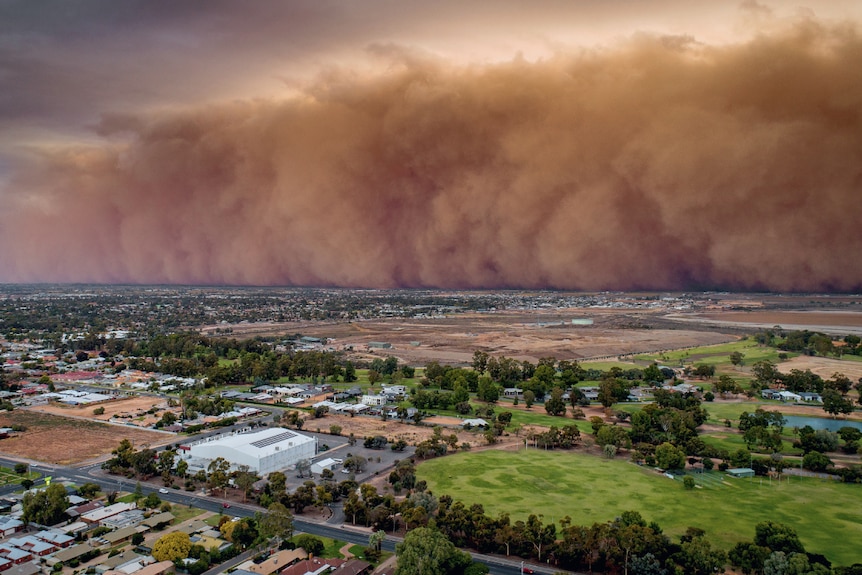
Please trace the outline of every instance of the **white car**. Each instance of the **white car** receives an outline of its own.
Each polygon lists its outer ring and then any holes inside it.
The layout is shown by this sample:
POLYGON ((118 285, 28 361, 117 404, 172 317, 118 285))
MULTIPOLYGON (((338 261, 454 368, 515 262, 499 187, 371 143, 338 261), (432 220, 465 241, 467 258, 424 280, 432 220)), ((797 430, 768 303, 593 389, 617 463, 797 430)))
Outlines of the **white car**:
POLYGON ((165 494, 169 493, 169 490, 165 488, 161 488, 157 491, 161 494, 165 494))

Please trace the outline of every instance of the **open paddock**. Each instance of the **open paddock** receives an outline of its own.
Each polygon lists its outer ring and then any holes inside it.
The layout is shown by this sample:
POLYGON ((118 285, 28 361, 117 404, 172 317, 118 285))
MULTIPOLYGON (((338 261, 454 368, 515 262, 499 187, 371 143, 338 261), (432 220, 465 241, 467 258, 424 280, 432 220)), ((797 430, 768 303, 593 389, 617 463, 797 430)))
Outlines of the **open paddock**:
POLYGON ((0 427, 24 426, 26 431, 13 433, 10 437, 0 441, 0 452, 6 455, 61 465, 74 464, 108 455, 124 438, 128 439, 138 448, 144 445, 154 446, 169 443, 175 439, 173 435, 75 418, 69 418, 26 410, 19 409, 11 412, 0 413, 0 427))
POLYGON ((145 417, 150 409, 163 410, 167 408, 167 402, 164 398, 140 395, 92 404, 75 406, 54 402, 44 405, 32 406, 31 410, 59 416, 66 416, 87 418, 104 421, 108 421, 114 417, 128 418, 145 417), (104 413, 94 416, 94 409, 104 409, 104 413))
POLYGON ((480 503, 491 517, 507 511, 514 520, 525 520, 530 513, 544 513, 544 522, 556 522, 568 515, 575 524, 587 525, 612 520, 626 510, 638 510, 647 521, 655 521, 673 538, 679 537, 690 525, 704 529, 711 541, 726 550, 739 541, 752 540, 756 523, 767 520, 782 522, 796 528, 808 551, 825 554, 834 563, 848 565, 858 560, 858 549, 846 543, 862 537, 862 509, 856 504, 860 498, 860 486, 825 480, 795 477, 778 482, 760 478, 734 479, 714 473, 694 477, 701 488, 686 490, 680 482, 672 480, 650 468, 639 467, 620 458, 609 460, 575 451, 570 452, 523 449, 515 452, 494 450, 461 453, 420 463, 416 478, 425 480, 436 495, 448 494, 467 504, 480 503))

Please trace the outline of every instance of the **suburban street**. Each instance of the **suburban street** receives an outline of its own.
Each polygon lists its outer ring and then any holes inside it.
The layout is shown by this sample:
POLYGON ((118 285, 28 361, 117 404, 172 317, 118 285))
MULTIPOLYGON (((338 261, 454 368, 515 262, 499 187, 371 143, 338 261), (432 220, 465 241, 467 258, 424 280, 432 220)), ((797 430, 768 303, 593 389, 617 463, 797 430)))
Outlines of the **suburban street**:
MULTIPOLYGON (((137 481, 110 475, 101 470, 101 463, 95 463, 77 467, 68 467, 25 461, 30 464, 31 469, 52 478, 52 482, 61 481, 69 481, 79 484, 90 482, 100 485, 103 491, 134 491, 137 481)), ((225 513, 235 517, 251 517, 263 509, 253 505, 231 502, 228 509, 223 508, 224 501, 220 498, 171 489, 166 493, 159 493, 160 485, 141 482, 141 489, 145 495, 154 492, 163 500, 175 505, 194 507, 216 513, 225 513)), ((368 544, 369 530, 332 522, 311 520, 298 516, 294 516, 295 531, 326 537, 364 546, 368 544)), ((521 575, 522 561, 468 551, 475 560, 486 564, 493 575, 521 575)), ((382 545, 384 551, 394 552, 396 544, 403 540, 388 534, 382 545)), ((561 571, 554 568, 531 564, 528 566, 537 573, 549 575, 561 571)), ((11 468, 22 460, 0 457, 0 465, 11 468)), ((224 564, 207 572, 205 575, 215 575, 227 569, 232 565, 224 564)), ((336 520, 343 516, 339 513, 334 513, 331 520, 336 520)), ((4 492, 8 493, 18 486, 7 486, 4 492)), ((39 479, 36 486, 44 484, 39 479)))

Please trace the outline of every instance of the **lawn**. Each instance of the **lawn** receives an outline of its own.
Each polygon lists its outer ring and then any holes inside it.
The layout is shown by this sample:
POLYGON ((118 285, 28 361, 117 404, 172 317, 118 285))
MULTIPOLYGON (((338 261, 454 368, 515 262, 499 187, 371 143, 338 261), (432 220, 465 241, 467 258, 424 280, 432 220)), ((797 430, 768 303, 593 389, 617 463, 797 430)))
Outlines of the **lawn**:
POLYGON ((40 477, 39 473, 31 471, 22 475, 16 474, 12 468, 0 467, 0 485, 20 484, 23 479, 29 479, 34 481, 40 477))
MULTIPOLYGON (((206 511, 194 507, 182 506, 178 504, 172 504, 171 512, 175 517, 174 525, 178 525, 178 524, 203 514, 206 511)), ((214 526, 218 526, 217 520, 214 526)), ((218 515, 213 516, 218 518, 218 515)))
MULTIPOLYGON (((735 342, 668 352, 661 354, 648 354, 636 356, 637 361, 654 361, 670 365, 678 365, 681 363, 692 364, 731 365, 729 354, 737 350, 744 354, 744 364, 749 366, 758 361, 769 360, 778 363, 778 354, 783 352, 779 349, 759 345, 752 338, 735 342)), ((799 354, 793 353, 788 353, 789 358, 799 354)))
POLYGON ((634 368, 641 369, 645 366, 631 362, 607 361, 584 361, 579 364, 585 369, 594 369, 603 371, 607 371, 615 367, 617 367, 623 370, 636 369, 634 368))
POLYGON ((592 433, 592 427, 588 420, 582 419, 576 420, 571 417, 571 406, 567 407, 567 417, 552 416, 546 413, 543 403, 537 405, 533 405, 530 411, 518 409, 495 411, 500 414, 503 411, 512 411, 512 425, 532 425, 548 427, 554 426, 561 428, 570 425, 574 423, 582 433, 592 433))
POLYGON ((515 519, 525 519, 529 514, 544 511, 544 520, 556 522, 569 515, 576 524, 610 521, 626 510, 637 510, 649 521, 657 521, 672 538, 682 534, 688 526, 701 527, 717 545, 728 550, 735 542, 753 539, 755 523, 767 520, 782 522, 795 528, 809 551, 823 554, 838 564, 848 565, 858 560, 858 550, 846 543, 862 537, 862 487, 834 481, 793 477, 780 483, 759 479, 724 479, 718 472, 696 477, 702 487, 688 492, 679 481, 673 481, 651 469, 643 468, 619 459, 611 461, 577 452, 551 452, 531 449, 515 452, 491 451, 462 453, 425 462, 418 467, 417 475, 438 495, 449 494, 468 504, 481 503, 492 518, 505 511, 515 519))

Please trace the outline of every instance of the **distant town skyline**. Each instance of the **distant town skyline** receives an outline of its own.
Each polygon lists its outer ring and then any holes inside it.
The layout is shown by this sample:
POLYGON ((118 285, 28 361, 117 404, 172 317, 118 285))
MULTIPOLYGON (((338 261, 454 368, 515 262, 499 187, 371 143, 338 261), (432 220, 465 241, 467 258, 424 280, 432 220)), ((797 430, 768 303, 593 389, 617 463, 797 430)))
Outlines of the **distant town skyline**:
POLYGON ((680 0, 397 2, 393 0, 260 2, 52 1, 0 0, 0 282, 156 283, 376 287, 615 289, 723 289, 789 291, 862 291, 862 6, 852 1, 730 3, 680 0))

